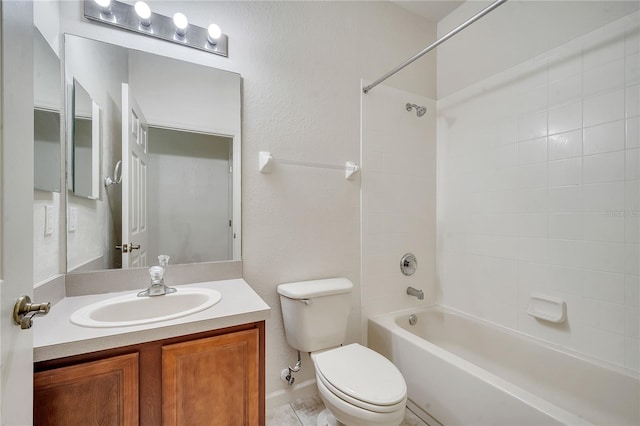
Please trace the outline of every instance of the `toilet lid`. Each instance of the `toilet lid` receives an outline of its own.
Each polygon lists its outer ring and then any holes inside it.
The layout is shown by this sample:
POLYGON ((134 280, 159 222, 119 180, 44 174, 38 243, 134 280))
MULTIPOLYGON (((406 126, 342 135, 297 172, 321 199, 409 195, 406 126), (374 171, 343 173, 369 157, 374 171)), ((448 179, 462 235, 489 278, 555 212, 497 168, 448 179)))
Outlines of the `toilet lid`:
POLYGON ((406 385, 403 377, 397 368, 386 358, 374 351, 358 344, 353 344, 320 353, 313 354, 315 365, 324 378, 338 390, 353 398, 373 405, 382 406, 393 405, 403 401, 406 395, 406 385))

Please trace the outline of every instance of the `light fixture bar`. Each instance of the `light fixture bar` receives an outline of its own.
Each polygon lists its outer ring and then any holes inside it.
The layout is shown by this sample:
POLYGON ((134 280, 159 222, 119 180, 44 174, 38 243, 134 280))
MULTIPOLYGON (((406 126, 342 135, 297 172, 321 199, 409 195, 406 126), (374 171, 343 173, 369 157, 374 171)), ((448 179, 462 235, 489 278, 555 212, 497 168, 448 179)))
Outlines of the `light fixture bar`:
POLYGON ((222 33, 213 45, 208 38, 208 29, 197 26, 190 23, 184 36, 179 36, 176 32, 176 28, 173 18, 152 12, 149 20, 151 25, 145 25, 141 22, 132 5, 112 0, 109 14, 104 13, 95 0, 84 0, 84 14, 87 19, 153 37, 225 57, 228 57, 228 36, 222 33))

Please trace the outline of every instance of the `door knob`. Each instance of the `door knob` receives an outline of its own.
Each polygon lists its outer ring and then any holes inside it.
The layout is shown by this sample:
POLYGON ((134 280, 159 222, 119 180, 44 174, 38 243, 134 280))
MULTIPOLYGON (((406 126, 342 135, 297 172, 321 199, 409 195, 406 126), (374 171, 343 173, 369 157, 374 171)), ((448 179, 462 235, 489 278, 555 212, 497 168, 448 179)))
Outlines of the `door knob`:
POLYGON ((141 246, 139 244, 127 243, 128 244, 117 245, 114 247, 118 250, 122 250, 123 253, 133 252, 131 251, 135 250, 139 250, 141 246))
POLYGON ((42 303, 31 303, 30 296, 25 295, 18 298, 14 306, 13 317, 15 325, 20 325, 21 329, 28 329, 32 327, 33 323, 33 317, 37 315, 46 315, 50 310, 51 304, 50 302, 42 303))

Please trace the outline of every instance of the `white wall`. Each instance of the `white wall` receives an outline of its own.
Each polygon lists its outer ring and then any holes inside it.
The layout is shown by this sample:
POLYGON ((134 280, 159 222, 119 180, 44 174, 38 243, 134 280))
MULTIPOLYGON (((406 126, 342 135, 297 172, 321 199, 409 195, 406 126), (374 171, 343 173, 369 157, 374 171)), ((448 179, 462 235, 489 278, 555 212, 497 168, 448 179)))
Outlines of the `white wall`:
MULTIPOLYGON (((349 340, 360 340, 360 180, 346 181, 340 172, 282 166, 266 176, 257 171, 258 151, 271 151, 275 157, 338 164, 360 158, 360 78, 375 79, 418 51, 436 37, 433 25, 388 2, 243 2, 151 1, 153 11, 170 15, 180 8, 194 24, 206 27, 214 19, 230 37, 230 57, 226 59, 185 47, 91 23, 82 18, 82 5, 78 2, 61 2, 61 30, 67 32, 240 73, 243 77, 242 146, 242 208, 244 277, 273 309, 267 328, 267 394, 281 390, 283 398, 294 397, 279 377, 281 369, 295 362, 295 353, 285 342, 276 285, 283 282, 345 275, 355 283, 349 340)), ((435 97, 435 55, 430 55, 388 81, 389 85, 428 97, 435 97)), ((302 370, 296 378, 298 383, 313 378, 311 361, 305 355, 302 370)))
POLYGON ((436 204, 436 107, 433 99, 381 85, 362 97, 362 326, 366 333, 367 318, 374 315, 424 304, 435 303, 436 297, 436 204), (401 257, 410 251, 418 258, 418 268, 413 276, 404 276, 399 267, 401 257), (427 107, 427 114, 418 118, 415 111, 406 111, 407 102, 427 107), (426 297, 421 301, 405 293, 408 286, 423 290, 426 297))
MULTIPOLYGON (((539 55, 536 42, 538 31, 524 32, 519 49, 529 56, 525 62, 505 70, 496 70, 488 79, 470 70, 448 88, 461 86, 478 77, 474 84, 438 100, 438 264, 442 303, 551 342, 633 370, 639 371, 639 257, 638 150, 640 61, 639 14, 635 12, 609 24, 610 14, 602 13, 601 27, 539 55), (559 297, 567 302, 568 321, 560 326, 534 319, 525 311, 533 293, 559 297)), ((479 32, 505 28, 499 32, 502 38, 511 38, 510 26, 527 28, 518 8, 541 11, 548 6, 535 3, 514 6, 493 21, 479 21, 479 32)), ((439 73, 459 71, 459 61, 439 57, 439 73)), ((574 30, 584 28, 577 19, 565 16, 564 25, 574 30)), ((463 56, 467 49, 480 48, 485 39, 456 52, 463 56)), ((584 6, 589 11, 594 5, 576 4, 577 11, 584 6)))

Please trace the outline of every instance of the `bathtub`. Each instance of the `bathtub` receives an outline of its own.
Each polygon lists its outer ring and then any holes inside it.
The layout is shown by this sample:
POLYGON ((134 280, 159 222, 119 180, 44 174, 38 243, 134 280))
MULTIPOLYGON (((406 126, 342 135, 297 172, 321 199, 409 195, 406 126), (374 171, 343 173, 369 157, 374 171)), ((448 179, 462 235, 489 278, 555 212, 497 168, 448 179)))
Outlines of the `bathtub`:
POLYGON ((396 312, 368 319, 368 345, 391 360, 401 371, 407 383, 410 408, 429 424, 460 425, 546 425, 565 424, 640 425, 640 381, 636 373, 562 351, 550 345, 510 330, 441 306, 430 307, 396 312), (411 313, 417 317, 417 323, 411 327, 408 320, 411 313))

